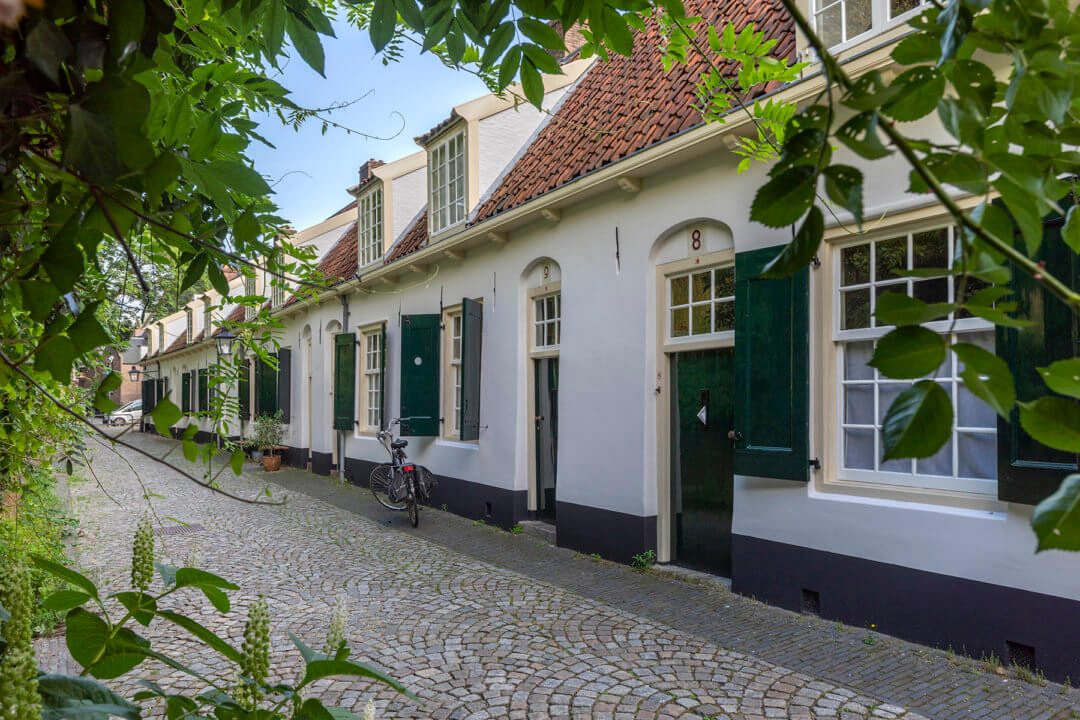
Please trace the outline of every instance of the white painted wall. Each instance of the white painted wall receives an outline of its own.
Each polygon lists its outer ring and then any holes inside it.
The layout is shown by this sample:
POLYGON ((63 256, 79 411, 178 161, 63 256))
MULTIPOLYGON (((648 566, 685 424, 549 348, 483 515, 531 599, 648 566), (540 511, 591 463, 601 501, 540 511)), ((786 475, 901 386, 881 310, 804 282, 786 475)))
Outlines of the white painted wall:
POLYGON ((397 241, 427 202, 427 170, 426 165, 393 179, 392 184, 392 237, 397 241))

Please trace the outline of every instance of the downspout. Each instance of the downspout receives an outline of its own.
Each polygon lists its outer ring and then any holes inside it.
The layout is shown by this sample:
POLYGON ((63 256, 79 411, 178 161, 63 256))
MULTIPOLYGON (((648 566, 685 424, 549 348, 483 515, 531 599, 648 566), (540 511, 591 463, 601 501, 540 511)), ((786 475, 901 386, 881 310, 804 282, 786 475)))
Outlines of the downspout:
MULTIPOLYGON (((345 480, 345 458, 346 436, 347 430, 338 430, 338 480, 345 480)), ((340 296, 342 307, 342 332, 347 332, 349 327, 349 321, 350 313, 349 308, 348 295, 344 293, 340 296)), ((331 351, 336 353, 336 350, 331 351)))

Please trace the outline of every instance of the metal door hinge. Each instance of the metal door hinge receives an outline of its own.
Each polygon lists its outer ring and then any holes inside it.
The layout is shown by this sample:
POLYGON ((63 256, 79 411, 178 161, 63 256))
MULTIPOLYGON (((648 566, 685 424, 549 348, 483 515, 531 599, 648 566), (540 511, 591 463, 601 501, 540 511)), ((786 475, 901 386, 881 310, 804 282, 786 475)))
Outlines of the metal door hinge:
POLYGON ((815 270, 820 268, 822 263, 820 259, 816 254, 811 258, 810 262, 812 266, 815 270))
POLYGON ((819 459, 815 457, 810 459, 808 464, 812 469, 816 471, 821 469, 821 463, 819 459))

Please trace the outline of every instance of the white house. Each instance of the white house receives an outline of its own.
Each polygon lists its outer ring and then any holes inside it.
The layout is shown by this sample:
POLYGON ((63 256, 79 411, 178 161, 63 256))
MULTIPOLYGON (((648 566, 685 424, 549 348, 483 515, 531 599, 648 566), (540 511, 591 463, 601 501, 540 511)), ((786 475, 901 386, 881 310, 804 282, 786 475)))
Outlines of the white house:
MULTIPOLYGON (((278 370, 256 367, 243 389, 234 436, 246 432, 251 413, 283 408, 288 418, 288 462, 365 485, 372 467, 387 458, 373 434, 397 417, 411 457, 440 476, 434 504, 508 528, 524 518, 551 522, 559 545, 621 561, 643 551, 731 578, 736 592, 927 643, 1033 663, 1053 678, 1080 677, 1080 558, 1056 551, 1034 555, 1031 510, 1078 461, 1040 447, 964 390, 954 363, 938 372, 959 410, 952 441, 936 457, 918 461, 881 462, 881 420, 902 383, 889 381, 864 365, 879 335, 871 315, 878 293, 891 290, 947 301, 956 291, 949 279, 913 280, 893 275, 894 269, 942 266, 952 257, 953 233, 945 211, 923 195, 907 195, 903 159, 891 157, 871 164, 840 150, 867 177, 866 216, 879 219, 862 234, 834 222, 815 267, 789 280, 759 280, 755 275, 789 237, 748 221, 750 202, 766 177, 763 165, 737 174, 731 138, 752 130, 743 116, 705 126, 691 106, 699 59, 664 74, 658 58, 659 35, 652 25, 631 56, 595 64, 567 57, 564 76, 546 78, 545 114, 491 95, 456 107, 444 123, 417 139, 421 152, 386 164, 366 162, 348 208, 300 235, 327 248, 319 267, 338 282, 330 292, 275 297, 272 310, 282 323, 278 370)), ((891 69, 890 48, 920 4, 915 0, 833 0, 808 8, 854 72, 891 69)), ((999 332, 979 319, 959 318, 953 332, 1008 358, 1025 384, 1036 365, 1072 353, 1073 326, 1056 319, 1065 312, 1017 278, 1022 302, 1038 324, 1032 330, 999 332)), ((186 320, 191 342, 181 343, 182 313, 151 326, 149 365, 175 389, 214 361, 195 300, 186 320)), ((714 0, 692 10, 712 21, 753 22, 779 40, 777 53, 796 57, 805 48, 777 4, 714 0)), ((803 79, 776 92, 797 100, 814 97, 823 81, 811 66, 803 79)), ((929 137, 945 137, 930 119, 908 127, 929 137)))

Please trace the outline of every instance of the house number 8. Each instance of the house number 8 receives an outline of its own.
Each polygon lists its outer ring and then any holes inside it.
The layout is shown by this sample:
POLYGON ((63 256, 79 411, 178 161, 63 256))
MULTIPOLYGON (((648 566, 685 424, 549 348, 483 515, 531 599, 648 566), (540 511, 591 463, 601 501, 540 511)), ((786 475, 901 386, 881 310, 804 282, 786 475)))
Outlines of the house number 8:
POLYGON ((701 249, 701 232, 698 228, 692 231, 691 238, 691 246, 693 250, 697 250, 701 249))

